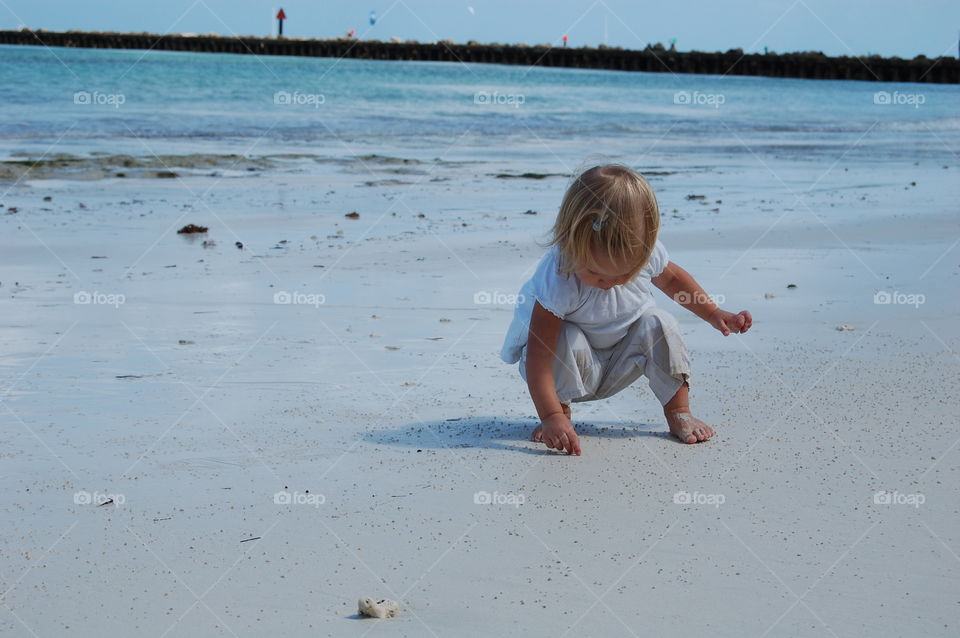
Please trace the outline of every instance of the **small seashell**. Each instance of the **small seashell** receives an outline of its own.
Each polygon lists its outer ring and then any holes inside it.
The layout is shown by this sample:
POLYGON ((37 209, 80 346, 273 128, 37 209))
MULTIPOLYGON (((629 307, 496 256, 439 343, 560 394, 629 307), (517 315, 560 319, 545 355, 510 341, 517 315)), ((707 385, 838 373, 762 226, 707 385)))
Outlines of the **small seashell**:
POLYGON ((370 597, 364 597, 359 599, 358 604, 358 612, 362 615, 375 618, 388 618, 396 616, 399 611, 399 605, 394 601, 387 599, 383 599, 376 601, 370 597))

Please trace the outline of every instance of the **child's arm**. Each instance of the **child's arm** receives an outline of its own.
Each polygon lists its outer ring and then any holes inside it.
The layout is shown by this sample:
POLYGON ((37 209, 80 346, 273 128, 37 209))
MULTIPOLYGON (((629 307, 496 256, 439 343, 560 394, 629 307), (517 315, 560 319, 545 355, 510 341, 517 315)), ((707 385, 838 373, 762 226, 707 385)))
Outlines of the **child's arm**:
POLYGON ((579 455, 581 451, 578 437, 568 417, 564 414, 562 406, 556 393, 553 375, 553 364, 556 344, 564 322, 536 302, 531 317, 527 346, 526 365, 526 374, 529 391, 541 420, 542 440, 548 447, 566 451, 571 454, 579 455))
POLYGON ((703 289, 687 271, 670 261, 667 266, 660 275, 652 279, 653 284, 679 304, 710 324, 727 336, 732 333, 746 333, 752 325, 752 317, 749 311, 744 310, 735 314, 721 309, 714 303, 703 289))

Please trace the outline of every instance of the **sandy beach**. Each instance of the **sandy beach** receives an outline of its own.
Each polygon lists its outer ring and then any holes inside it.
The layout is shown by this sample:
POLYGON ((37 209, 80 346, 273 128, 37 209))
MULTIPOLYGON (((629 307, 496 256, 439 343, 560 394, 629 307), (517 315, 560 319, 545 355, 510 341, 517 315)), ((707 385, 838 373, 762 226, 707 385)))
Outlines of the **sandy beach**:
POLYGON ((158 635, 163 636, 642 636, 953 636, 958 626, 958 456, 960 220, 956 161, 814 162, 743 153, 718 162, 652 154, 618 158, 649 173, 663 210, 662 238, 672 255, 730 310, 751 309, 756 323, 748 335, 724 338, 662 296, 657 302, 678 316, 693 356, 693 410, 719 431, 709 443, 687 447, 668 437, 656 399, 642 383, 607 401, 573 406, 584 455, 570 458, 527 440, 536 416, 518 371, 497 358, 516 292, 538 260, 566 178, 498 178, 530 172, 564 175, 574 168, 542 150, 538 160, 394 155, 321 162, 301 159, 254 174, 220 165, 216 176, 166 161, 178 177, 64 179, 56 173, 18 183, 4 196, 0 213, 3 454, 0 627, 6 636, 158 635), (402 612, 389 620, 360 619, 355 609, 360 596, 396 599, 402 612), (210 227, 202 237, 176 234, 188 222, 210 227))
POLYGON ((13 637, 402 636, 954 636, 958 633, 960 329, 960 167, 956 85, 683 75, 475 64, 0 46, 0 449, 0 635, 13 637), (669 436, 659 403, 643 382, 605 401, 573 405, 583 456, 562 455, 528 439, 537 415, 518 370, 498 357, 520 287, 536 267, 570 175, 590 164, 621 162, 648 176, 660 202, 663 241, 673 261, 690 271, 723 308, 754 314, 749 334, 725 337, 659 293, 656 302, 677 317, 693 360, 692 411, 718 431, 704 444, 684 445, 669 436), (357 614, 361 597, 398 602, 397 617, 373 620, 357 614))

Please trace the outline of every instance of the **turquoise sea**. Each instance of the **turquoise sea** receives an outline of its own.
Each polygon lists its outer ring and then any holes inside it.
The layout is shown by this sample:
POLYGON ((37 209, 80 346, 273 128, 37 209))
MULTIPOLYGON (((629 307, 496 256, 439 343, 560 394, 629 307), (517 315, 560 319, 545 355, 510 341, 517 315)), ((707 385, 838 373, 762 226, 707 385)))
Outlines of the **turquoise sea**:
POLYGON ((654 147, 663 151, 736 154, 753 152, 836 157, 839 148, 852 158, 927 158, 954 162, 960 143, 960 86, 658 74, 471 64, 290 58, 237 55, 0 46, 0 155, 60 153, 241 153, 295 152, 337 156, 361 152, 403 152, 437 157, 454 146, 457 153, 493 155, 564 149, 619 151, 654 147))

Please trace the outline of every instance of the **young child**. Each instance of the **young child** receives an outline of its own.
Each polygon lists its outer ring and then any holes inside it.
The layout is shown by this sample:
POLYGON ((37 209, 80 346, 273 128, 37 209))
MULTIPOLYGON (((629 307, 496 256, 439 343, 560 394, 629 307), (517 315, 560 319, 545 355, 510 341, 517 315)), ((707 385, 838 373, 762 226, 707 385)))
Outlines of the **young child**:
POLYGON ((571 422, 570 403, 602 399, 620 392, 643 374, 661 404, 671 433, 684 443, 699 443, 712 437, 715 430, 690 414, 688 395, 689 359, 676 319, 654 305, 651 284, 726 335, 748 331, 753 319, 747 310, 734 314, 718 308, 688 272, 671 262, 658 238, 660 217, 657 201, 648 182, 632 169, 619 165, 605 165, 586 170, 568 187, 553 229, 550 251, 542 258, 533 277, 521 288, 518 304, 500 356, 506 363, 518 363, 541 421, 531 436, 553 449, 579 455, 582 447, 571 422))

